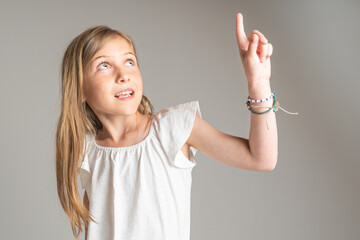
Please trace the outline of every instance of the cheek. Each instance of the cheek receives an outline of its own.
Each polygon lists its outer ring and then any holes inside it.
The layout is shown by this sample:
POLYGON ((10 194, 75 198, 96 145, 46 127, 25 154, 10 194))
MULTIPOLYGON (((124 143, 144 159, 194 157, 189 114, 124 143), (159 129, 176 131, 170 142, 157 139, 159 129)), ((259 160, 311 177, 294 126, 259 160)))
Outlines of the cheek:
POLYGON ((112 92, 108 90, 111 89, 111 85, 107 84, 106 84, 103 82, 97 81, 96 83, 95 81, 91 83, 93 84, 88 84, 87 89, 88 97, 90 98, 97 99, 97 101, 100 101, 104 99, 104 96, 108 95, 112 92))
POLYGON ((139 100, 140 101, 141 101, 143 93, 143 91, 142 86, 138 86, 137 97, 139 100))
POLYGON ((137 77, 138 81, 137 82, 138 87, 138 91, 142 96, 143 92, 143 83, 140 73, 137 77))

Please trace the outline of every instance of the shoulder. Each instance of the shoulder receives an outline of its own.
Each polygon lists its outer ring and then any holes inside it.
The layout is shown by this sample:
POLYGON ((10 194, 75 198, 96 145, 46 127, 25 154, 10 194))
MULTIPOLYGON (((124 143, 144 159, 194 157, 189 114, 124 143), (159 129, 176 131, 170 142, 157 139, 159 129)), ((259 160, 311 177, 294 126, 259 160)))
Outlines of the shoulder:
POLYGON ((175 166, 183 168, 184 167, 191 167, 196 164, 189 160, 195 156, 197 150, 189 147, 188 140, 194 124, 196 116, 201 116, 199 102, 195 100, 165 107, 156 113, 156 117, 153 126, 157 137, 162 148, 165 151, 168 158, 175 166))
POLYGON ((190 101, 174 105, 168 106, 162 109, 158 112, 156 114, 158 120, 164 119, 165 118, 178 117, 182 115, 187 115, 185 116, 194 115, 197 111, 200 113, 199 101, 195 100, 194 101, 190 101))
POLYGON ((156 113, 156 117, 153 124, 156 133, 161 143, 166 147, 175 149, 186 144, 194 123, 196 115, 201 116, 200 108, 198 101, 190 101, 183 103, 166 107, 156 113))
POLYGON ((199 103, 196 99, 195 101, 190 101, 178 104, 165 107, 155 114, 155 117, 153 121, 154 126, 155 130, 160 131, 163 129, 170 128, 174 130, 177 128, 187 128, 192 126, 194 120, 197 113, 201 116, 200 108, 199 103))

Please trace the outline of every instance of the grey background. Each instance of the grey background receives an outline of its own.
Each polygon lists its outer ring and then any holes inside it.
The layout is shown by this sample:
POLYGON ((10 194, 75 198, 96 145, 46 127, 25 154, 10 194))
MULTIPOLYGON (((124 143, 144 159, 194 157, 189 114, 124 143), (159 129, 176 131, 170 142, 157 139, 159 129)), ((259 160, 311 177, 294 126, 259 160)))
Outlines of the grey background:
POLYGON ((248 95, 247 82, 238 52, 235 32, 236 12, 243 12, 246 35, 256 29, 263 33, 273 45, 271 87, 282 107, 291 112, 299 112, 298 116, 287 114, 280 110, 276 113, 279 138, 279 157, 275 170, 270 172, 257 172, 234 168, 215 161, 198 152, 196 157, 197 165, 193 170, 191 229, 191 240, 249 239, 359 239, 360 231, 359 153, 360 117, 358 104, 360 55, 359 46, 360 1, 322 1, 318 0, 292 1, 266 0, 228 1, 145 1, 0 1, 0 74, 1 138, 0 185, 1 189, 0 220, 0 239, 73 239, 69 221, 62 209, 56 191, 55 166, 55 130, 60 108, 60 61, 66 47, 74 37, 90 26, 104 24, 127 33, 134 39, 138 54, 144 86, 144 93, 151 101, 157 112, 164 107, 198 99, 203 118, 218 129, 229 134, 249 138, 250 114, 245 104, 248 95))

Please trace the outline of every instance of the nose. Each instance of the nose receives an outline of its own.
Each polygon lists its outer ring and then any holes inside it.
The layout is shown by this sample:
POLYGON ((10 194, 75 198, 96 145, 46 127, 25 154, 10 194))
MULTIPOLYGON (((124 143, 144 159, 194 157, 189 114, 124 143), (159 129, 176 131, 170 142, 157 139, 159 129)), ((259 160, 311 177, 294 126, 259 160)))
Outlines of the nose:
POLYGON ((130 76, 129 75, 126 71, 119 69, 118 68, 118 73, 116 77, 116 83, 128 81, 130 80, 130 76))

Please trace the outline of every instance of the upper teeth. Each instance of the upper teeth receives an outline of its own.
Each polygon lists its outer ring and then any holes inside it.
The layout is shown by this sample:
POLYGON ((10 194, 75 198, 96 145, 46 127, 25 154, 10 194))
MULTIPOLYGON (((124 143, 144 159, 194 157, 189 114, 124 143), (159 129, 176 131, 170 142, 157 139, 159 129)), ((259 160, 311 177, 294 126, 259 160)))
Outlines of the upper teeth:
POLYGON ((127 91, 123 92, 116 94, 116 96, 123 95, 130 94, 133 92, 131 91, 127 91))

